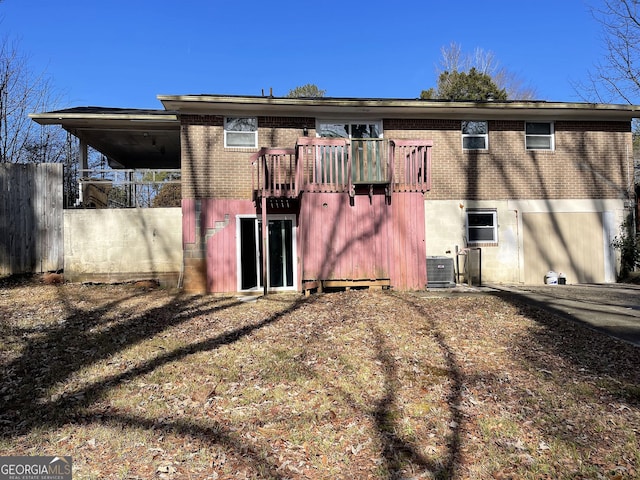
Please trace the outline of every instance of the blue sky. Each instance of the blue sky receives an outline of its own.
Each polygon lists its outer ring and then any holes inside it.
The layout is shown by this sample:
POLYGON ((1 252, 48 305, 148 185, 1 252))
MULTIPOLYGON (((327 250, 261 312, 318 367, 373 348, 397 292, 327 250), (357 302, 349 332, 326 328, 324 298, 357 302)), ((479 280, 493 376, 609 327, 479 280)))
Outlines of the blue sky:
POLYGON ((31 70, 46 73, 65 98, 64 107, 83 106, 162 108, 157 94, 222 94, 259 95, 272 89, 275 96, 282 96, 296 86, 313 82, 333 97, 413 98, 436 83, 435 68, 441 58, 441 47, 456 41, 468 53, 479 47, 493 52, 501 64, 536 88, 540 100, 561 101, 581 101, 570 83, 586 79, 587 73, 603 54, 600 27, 588 9, 601 0, 467 0, 449 1, 411 0, 352 2, 328 0, 320 2, 277 0, 263 1, 143 0, 4 0, 0 2, 0 34, 18 40, 21 53, 27 56, 31 70))

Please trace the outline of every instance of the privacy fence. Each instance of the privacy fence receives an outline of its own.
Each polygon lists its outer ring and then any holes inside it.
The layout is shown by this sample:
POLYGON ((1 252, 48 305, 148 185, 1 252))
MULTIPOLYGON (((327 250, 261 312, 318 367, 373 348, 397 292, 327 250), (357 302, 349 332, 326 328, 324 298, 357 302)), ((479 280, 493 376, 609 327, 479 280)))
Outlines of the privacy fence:
POLYGON ((63 164, 0 164, 0 275, 27 273, 39 273, 63 269, 63 164))

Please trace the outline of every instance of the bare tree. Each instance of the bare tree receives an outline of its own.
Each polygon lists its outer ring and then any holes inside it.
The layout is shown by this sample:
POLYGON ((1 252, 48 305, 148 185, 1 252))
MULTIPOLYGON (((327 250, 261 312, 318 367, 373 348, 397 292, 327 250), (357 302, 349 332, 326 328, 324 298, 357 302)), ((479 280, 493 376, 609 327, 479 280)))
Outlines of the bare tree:
POLYGON ((64 161, 65 145, 64 134, 59 127, 39 127, 28 117, 29 113, 52 109, 57 102, 50 81, 44 74, 36 75, 29 69, 27 59, 20 54, 15 42, 6 38, 0 41, 0 163, 55 162, 64 161))
POLYGON ((597 21, 601 24, 603 32, 604 50, 604 56, 589 73, 588 83, 574 83, 575 90, 586 100, 602 102, 617 102, 621 101, 632 104, 640 101, 640 2, 636 0, 601 0, 598 7, 593 7, 592 12, 597 21))
POLYGON ((536 89, 522 79, 515 73, 500 64, 495 54, 491 51, 487 51, 481 48, 477 48, 471 53, 466 53, 462 50, 462 46, 455 42, 441 48, 442 59, 436 71, 438 77, 445 72, 468 72, 475 68, 478 73, 488 75, 500 90, 505 90, 507 94, 507 98, 511 100, 528 100, 535 99, 537 95, 536 89))

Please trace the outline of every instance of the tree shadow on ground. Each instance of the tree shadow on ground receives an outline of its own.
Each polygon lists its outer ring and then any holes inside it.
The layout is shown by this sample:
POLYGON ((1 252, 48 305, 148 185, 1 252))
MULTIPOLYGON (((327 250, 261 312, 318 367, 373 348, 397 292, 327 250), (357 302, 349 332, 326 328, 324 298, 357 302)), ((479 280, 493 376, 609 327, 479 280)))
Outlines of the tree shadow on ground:
MULTIPOLYGON (((378 394, 368 391, 351 392, 335 385, 331 378, 325 378, 323 372, 304 368, 305 376, 323 378, 329 394, 339 397, 353 411, 371 420, 375 439, 380 448, 380 479, 384 473, 389 480, 403 479, 426 474, 428 478, 443 479, 455 478, 458 473, 462 444, 461 435, 465 420, 461 407, 463 388, 463 376, 454 351, 448 345, 444 336, 419 302, 414 302, 405 296, 390 294, 394 299, 405 304, 414 311, 421 325, 426 326, 423 331, 437 346, 446 366, 444 374, 449 384, 449 392, 445 400, 448 406, 450 435, 446 438, 437 440, 447 445, 447 455, 430 458, 422 453, 424 446, 403 435, 398 413, 402 409, 400 393, 405 381, 397 357, 400 352, 394 349, 378 321, 367 317, 368 307, 361 305, 358 301, 361 297, 345 295, 340 297, 341 307, 349 311, 352 316, 362 319, 367 325, 375 362, 382 374, 382 391, 378 394), (358 398, 361 393, 366 399, 358 398)), ((309 341, 304 346, 307 351, 326 348, 324 333, 313 330, 308 332, 309 341)), ((337 293, 325 295, 341 295, 337 293)))
POLYGON ((260 472, 263 478, 278 480, 290 477, 280 473, 281 467, 272 458, 268 458, 259 448, 252 446, 240 435, 218 423, 211 426, 196 425, 192 422, 176 419, 159 423, 157 419, 111 412, 106 412, 96 415, 83 417, 83 422, 92 423, 107 424, 124 428, 139 428, 167 435, 171 434, 199 440, 206 444, 215 444, 237 453, 241 463, 247 468, 253 471, 260 472))
MULTIPOLYGON (((3 384, 11 387, 9 396, 5 392, 3 408, 0 414, 0 438, 13 439, 40 429, 53 429, 76 423, 91 423, 157 431, 197 439, 209 445, 218 445, 238 455, 238 461, 251 471, 260 472, 267 478, 285 478, 282 465, 259 446, 249 445, 240 432, 210 419, 202 424, 177 417, 159 422, 157 418, 109 409, 104 411, 94 408, 110 391, 190 355, 211 351, 233 344, 297 311, 304 304, 313 303, 318 297, 288 299, 275 313, 264 314, 252 321, 198 338, 171 349, 160 351, 146 360, 109 369, 109 373, 96 380, 70 387, 62 395, 51 396, 48 392, 72 378, 76 373, 146 340, 167 332, 197 316, 212 318, 241 303, 238 299, 177 295, 167 296, 161 305, 136 311, 135 302, 126 305, 126 319, 113 319, 109 314, 111 309, 120 308, 131 300, 143 300, 147 292, 134 291, 91 308, 84 308, 60 286, 57 291, 65 312, 63 320, 36 331, 13 332, 28 335, 29 339, 19 357, 8 363, 3 384)), ((425 330, 438 347, 445 363, 449 386, 448 396, 450 433, 443 441, 447 446, 447 455, 434 460, 421 454, 421 447, 400 434, 397 422, 398 392, 404 382, 392 348, 378 324, 370 322, 370 331, 375 358, 383 374, 382 392, 367 405, 351 397, 348 392, 339 392, 351 407, 371 419, 379 445, 381 464, 389 479, 403 478, 407 471, 428 473, 435 478, 454 478, 457 473, 462 441, 461 432, 465 421, 460 411, 463 385, 462 375, 455 353, 422 306, 401 296, 394 296, 399 301, 405 302, 427 326, 425 330)), ((322 334, 310 331, 311 342, 319 342, 316 348, 324 348, 322 334)))
POLYGON ((531 374, 531 384, 519 382, 510 383, 498 393, 498 398, 521 398, 516 417, 527 423, 545 442, 557 449, 571 451, 576 461, 563 467, 576 471, 568 474, 572 478, 589 478, 597 472, 605 472, 613 478, 635 478, 637 463, 635 441, 628 439, 640 412, 640 348, 612 337, 577 321, 565 312, 521 297, 516 293, 502 293, 494 295, 516 308, 518 313, 532 322, 525 335, 515 337, 508 350, 513 359, 531 374), (601 454, 594 455, 594 449, 601 454), (606 451, 617 452, 608 455, 606 451))
POLYGON ((373 332, 376 339, 376 349, 378 361, 382 363, 385 374, 385 395, 378 400, 373 411, 373 416, 383 448, 383 458, 390 474, 389 479, 403 478, 401 473, 408 463, 416 466, 421 470, 426 470, 436 479, 456 478, 462 445, 461 433, 464 426, 464 418, 461 412, 463 377, 455 352, 449 347, 445 338, 439 330, 437 325, 419 303, 411 301, 401 295, 393 295, 396 299, 407 304, 422 320, 428 327, 428 333, 436 343, 447 366, 447 376, 450 382, 450 389, 447 399, 450 416, 451 433, 446 441, 448 453, 443 460, 435 462, 426 458, 418 451, 417 446, 405 441, 392 432, 393 417, 392 413, 395 403, 400 381, 393 356, 385 344, 383 334, 373 327, 373 332))
MULTIPOLYGON (((19 357, 7 365, 4 383, 10 385, 10 394, 5 397, 5 417, 20 419, 17 427, 8 434, 15 435, 23 434, 43 423, 63 421, 69 410, 68 399, 64 398, 51 400, 43 398, 44 394, 57 384, 63 382, 82 369, 110 357, 135 344, 187 320, 193 307, 197 310, 196 297, 177 297, 169 302, 140 314, 132 312, 130 317, 123 321, 108 321, 108 315, 111 309, 142 293, 134 291, 128 295, 106 303, 99 307, 86 310, 78 307, 66 295, 64 287, 60 287, 57 292, 65 310, 64 319, 31 335, 19 357)), ((86 395, 92 391, 105 390, 114 379, 101 382, 100 388, 96 385, 83 391, 73 392, 69 396, 86 395)), ((197 313, 204 314, 227 308, 232 304, 222 302, 197 313)), ((15 334, 19 337, 30 332, 18 330, 15 334)))
POLYGON ((640 408, 640 348, 615 338, 579 322, 564 312, 539 302, 533 304, 520 298, 515 294, 498 294, 500 298, 517 307, 519 313, 536 322, 537 328, 530 330, 529 335, 521 340, 519 351, 528 362, 540 369, 548 369, 545 359, 552 357, 562 358, 564 366, 571 370, 562 373, 572 375, 576 379, 599 377, 606 380, 608 393, 618 400, 640 408))
MULTIPOLYGON (((374 420, 378 436, 382 446, 382 455, 386 469, 389 473, 389 479, 399 479, 404 478, 403 472, 409 466, 415 467, 421 471, 428 471, 436 478, 449 478, 453 475, 455 454, 459 449, 459 436, 456 430, 452 436, 449 448, 449 455, 443 466, 441 463, 433 461, 423 456, 419 451, 419 447, 400 437, 396 432, 395 417, 394 413, 397 408, 396 403, 400 380, 392 353, 385 344, 382 333, 374 327, 373 331, 376 341, 377 360, 381 363, 385 375, 384 394, 375 404, 371 414, 374 420)), ((457 426, 460 421, 457 409, 451 409, 453 421, 457 426)), ((458 383, 454 377, 454 393, 458 383)), ((457 373, 450 371, 451 376, 456 377, 457 373)), ((453 401, 458 395, 453 393, 453 401)))
MULTIPOLYGON (((310 300, 301 298, 289 306, 267 317, 211 337, 164 352, 146 361, 133 365, 126 365, 124 370, 56 396, 44 396, 52 387, 69 379, 77 372, 147 339, 151 338, 196 316, 209 315, 226 310, 243 302, 233 298, 212 299, 178 294, 167 297, 167 301, 161 305, 141 312, 131 312, 129 319, 117 321, 105 321, 110 309, 121 303, 146 293, 138 291, 86 311, 76 306, 73 300, 66 296, 64 287, 59 287, 58 291, 66 312, 64 320, 40 331, 30 339, 20 355, 5 367, 3 407, 0 416, 0 438, 14 438, 42 428, 55 428, 74 421, 81 412, 118 385, 153 371, 169 363, 199 352, 210 351, 238 341, 255 331, 274 323, 310 300), (101 327, 94 332, 92 327, 102 323, 101 327)), ((16 331, 17 336, 25 333, 16 331)))

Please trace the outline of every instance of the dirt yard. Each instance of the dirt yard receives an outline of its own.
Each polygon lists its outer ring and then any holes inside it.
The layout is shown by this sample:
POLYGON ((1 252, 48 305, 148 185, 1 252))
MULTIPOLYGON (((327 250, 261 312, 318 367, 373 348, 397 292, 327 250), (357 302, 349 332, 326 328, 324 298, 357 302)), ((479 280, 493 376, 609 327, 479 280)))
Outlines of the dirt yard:
POLYGON ((0 455, 72 455, 75 479, 375 479, 640 478, 640 350, 529 307, 487 295, 427 296, 416 293, 353 291, 309 296, 273 295, 250 302, 231 297, 189 296, 175 291, 125 286, 42 284, 35 280, 0 280, 0 455))

